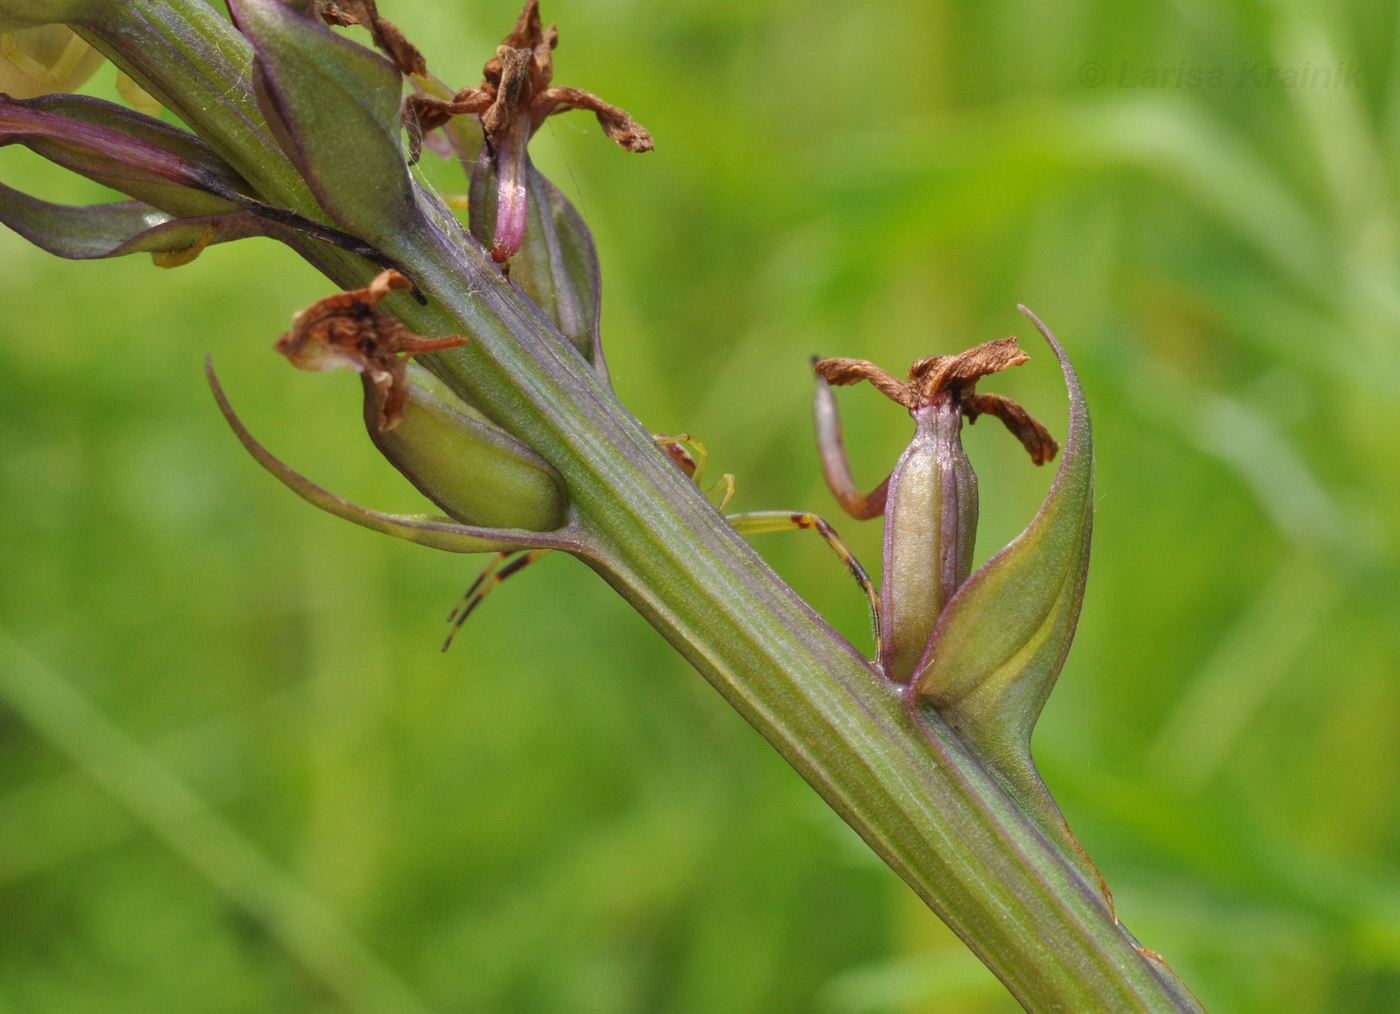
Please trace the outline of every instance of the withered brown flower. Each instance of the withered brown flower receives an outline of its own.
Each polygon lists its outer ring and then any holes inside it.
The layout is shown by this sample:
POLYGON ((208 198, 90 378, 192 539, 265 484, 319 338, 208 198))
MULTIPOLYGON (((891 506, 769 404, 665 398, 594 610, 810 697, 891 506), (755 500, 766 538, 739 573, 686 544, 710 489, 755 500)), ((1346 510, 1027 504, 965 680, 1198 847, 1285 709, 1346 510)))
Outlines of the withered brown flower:
POLYGON ((379 274, 367 288, 343 292, 323 299, 294 315, 292 329, 278 338, 274 348, 298 368, 314 372, 345 367, 359 373, 378 390, 380 406, 379 429, 390 430, 401 421, 408 396, 406 373, 407 357, 457 347, 470 340, 459 335, 434 340, 411 333, 401 322, 377 310, 379 302, 394 289, 412 289, 412 282, 392 268, 379 274))
POLYGON ((492 253, 494 260, 504 263, 519 250, 526 227, 525 196, 528 141, 549 116, 575 109, 593 111, 606 135, 629 152, 645 152, 654 149, 652 136, 623 110, 584 90, 551 86, 553 71, 552 52, 558 41, 557 27, 543 28, 537 0, 528 0, 513 29, 484 68, 481 86, 461 90, 450 100, 419 93, 406 99, 405 115, 414 134, 420 137, 458 115, 478 114, 485 134, 488 155, 497 171, 499 193, 496 230, 492 253))
POLYGON ((940 615, 971 573, 979 509, 978 481, 961 443, 962 422, 987 413, 1001 419, 1039 465, 1051 459, 1059 449, 1047 430, 1014 401, 996 395, 978 394, 974 387, 982 377, 1028 362, 1014 337, 983 344, 960 354, 927 357, 911 364, 907 380, 900 380, 867 360, 839 358, 816 361, 813 368, 820 378, 813 404, 824 476, 844 510, 860 519, 884 515, 885 530, 878 655, 886 676, 899 684, 913 680, 922 666, 940 615), (828 385, 850 385, 866 380, 909 411, 915 422, 915 434, 886 480, 866 495, 856 487, 846 454, 835 402, 828 385))
POLYGON ((1046 429, 1017 403, 1000 395, 977 393, 974 387, 982 377, 1025 363, 1030 359, 1019 347, 1015 336, 985 343, 958 355, 938 355, 919 360, 910 366, 907 381, 902 381, 869 361, 845 358, 824 359, 814 364, 814 369, 833 385, 842 387, 867 380, 888 397, 913 412, 945 395, 951 398, 968 422, 974 422, 979 415, 991 415, 1000 419, 1021 442, 1037 465, 1054 459, 1059 447, 1046 429))

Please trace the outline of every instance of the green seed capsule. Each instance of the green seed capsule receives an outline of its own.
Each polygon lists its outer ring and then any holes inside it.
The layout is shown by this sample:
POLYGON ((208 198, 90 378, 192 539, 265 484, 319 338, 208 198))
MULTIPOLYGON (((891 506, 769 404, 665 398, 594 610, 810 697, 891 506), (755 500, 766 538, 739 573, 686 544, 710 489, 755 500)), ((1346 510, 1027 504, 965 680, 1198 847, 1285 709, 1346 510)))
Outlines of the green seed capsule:
POLYGON ((563 480, 545 459, 492 423, 426 369, 410 361, 410 356, 444 351, 467 343, 463 337, 428 338, 411 333, 402 323, 377 309, 391 291, 411 288, 409 280, 397 271, 385 270, 365 288, 328 296, 294 316, 291 330, 280 337, 274 347, 296 367, 314 372, 345 367, 361 374, 365 389, 364 412, 366 426, 377 447, 414 485, 459 523, 484 529, 521 529, 534 532, 552 532, 565 524, 568 499, 563 480))
POLYGON ((913 678, 942 609, 970 573, 978 516, 977 480, 961 444, 962 411, 954 398, 944 397, 915 410, 916 434, 891 474, 886 503, 885 573, 882 584, 883 643, 887 645, 886 676, 900 683, 913 678))
POLYGON ((408 396, 401 421, 391 429, 380 429, 380 393, 366 376, 365 412, 367 429, 379 450, 423 493, 451 517, 465 524, 489 528, 510 528, 541 532, 555 530, 565 525, 568 497, 561 477, 543 458, 484 418, 423 367, 407 365, 408 396))

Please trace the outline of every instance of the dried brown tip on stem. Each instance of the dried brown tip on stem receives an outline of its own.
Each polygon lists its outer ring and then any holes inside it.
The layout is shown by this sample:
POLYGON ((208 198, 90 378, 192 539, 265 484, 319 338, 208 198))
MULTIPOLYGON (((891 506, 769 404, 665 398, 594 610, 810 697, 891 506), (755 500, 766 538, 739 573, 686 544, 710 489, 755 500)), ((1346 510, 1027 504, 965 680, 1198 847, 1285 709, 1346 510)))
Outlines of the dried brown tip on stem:
POLYGON ((1058 446, 1046 428, 1015 402, 998 395, 976 393, 975 386, 982 377, 1025 363, 1030 359, 1019 347, 1016 338, 1010 337, 982 344, 961 354, 928 357, 911 364, 907 383, 866 360, 839 358, 820 360, 814 363, 814 370, 831 384, 841 386, 868 381, 892 400, 913 411, 932 403, 941 396, 954 399, 970 423, 982 414, 995 415, 1019 439, 1037 465, 1048 462, 1056 455, 1058 446))
POLYGON ((379 302, 394 289, 412 289, 412 283, 399 272, 391 269, 380 273, 366 288, 344 292, 322 299, 294 316, 292 329, 277 340, 274 348, 298 368, 313 371, 347 368, 361 374, 377 388, 380 406, 379 429, 389 431, 401 421, 408 398, 407 357, 464 345, 469 339, 458 336, 432 340, 412 333, 400 322, 376 310, 379 302))
POLYGON ((426 64, 421 52, 406 39, 401 30, 378 14, 375 0, 314 0, 316 11, 325 23, 336 26, 360 25, 369 30, 377 47, 392 59, 403 74, 426 74, 426 64))
POLYGON ((532 49, 545 39, 539 8, 538 0, 527 0, 512 30, 505 38, 502 44, 507 47, 532 49))

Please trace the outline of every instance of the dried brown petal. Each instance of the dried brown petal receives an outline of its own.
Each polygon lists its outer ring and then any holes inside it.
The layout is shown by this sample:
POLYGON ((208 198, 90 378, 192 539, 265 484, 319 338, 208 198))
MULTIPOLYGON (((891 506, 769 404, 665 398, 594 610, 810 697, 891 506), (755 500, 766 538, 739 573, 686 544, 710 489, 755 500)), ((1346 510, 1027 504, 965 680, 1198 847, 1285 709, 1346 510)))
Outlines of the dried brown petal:
POLYGON ((929 400, 942 390, 971 389, 981 377, 1025 363, 1030 359, 1019 347, 1015 336, 982 344, 958 355, 929 357, 912 365, 909 372, 910 385, 918 390, 924 401, 929 400))
POLYGON ((405 98, 404 122, 414 124, 422 136, 445 125, 452 117, 465 114, 480 114, 489 109, 494 101, 494 95, 486 90, 473 88, 460 90, 452 99, 444 99, 423 93, 414 93, 405 98))
POLYGON ((413 334, 400 322, 378 311, 376 306, 393 289, 412 289, 412 282, 393 269, 382 272, 365 289, 353 290, 326 297, 294 316, 292 329, 277 340, 274 348, 300 369, 315 371, 346 367, 367 377, 379 391, 381 402, 379 426, 382 431, 392 429, 401 420, 407 399, 406 357, 464 345, 468 339, 458 336, 432 340, 413 334))
POLYGON ((954 399, 970 423, 981 414, 995 415, 1020 440, 1037 465, 1052 460, 1059 448, 1047 429, 1015 402, 997 395, 976 393, 975 386, 980 378, 1027 362, 1030 358, 1019 348, 1016 337, 1009 337, 980 345, 961 354, 926 357, 911 365, 907 384, 867 360, 836 358, 817 361, 813 368, 831 384, 841 386, 868 380, 890 398, 913 411, 941 397, 954 399))
POLYGON ((431 132, 446 125, 454 116, 472 113, 480 114, 489 108, 494 100, 491 94, 481 89, 463 89, 450 99, 446 99, 420 92, 405 97, 401 119, 408 134, 410 164, 417 164, 423 145, 431 132))
MULTIPOLYGON (((423 95, 411 96, 405 101, 403 117, 410 138, 410 160, 416 160, 424 137, 456 115, 478 114, 486 137, 482 172, 495 171, 497 192, 495 233, 491 252, 494 260, 505 265, 518 251, 528 228, 526 182, 529 172, 528 141, 548 116, 576 108, 593 112, 607 136, 630 152, 644 152, 654 149, 652 137, 623 110, 579 89, 549 87, 553 76, 552 52, 559 40, 556 26, 542 27, 537 0, 528 0, 511 32, 483 68, 483 82, 478 89, 465 89, 449 100, 423 95)), ((332 3, 346 3, 350 0, 319 0, 332 3)))
MULTIPOLYGON (((452 101, 410 95, 405 108, 405 121, 415 123, 421 135, 443 125, 450 117, 470 113, 480 114, 487 135, 497 150, 505 147, 509 133, 523 127, 532 133, 548 116, 575 109, 593 111, 606 135, 629 152, 653 151, 652 136, 623 110, 586 91, 573 88, 550 88, 553 75, 552 52, 559 40, 556 26, 542 27, 537 0, 529 0, 494 56, 484 65, 482 85, 476 89, 464 89, 452 101)), ((318 2, 347 5, 351 0, 318 0, 318 2)))
POLYGON ((378 14, 375 0, 315 0, 315 7, 321 18, 328 24, 338 26, 361 25, 370 31, 377 47, 392 59, 403 74, 426 74, 426 64, 421 52, 411 44, 397 27, 378 14))
POLYGON ((1058 450, 1058 445, 1047 429, 1016 402, 995 394, 968 393, 959 399, 968 422, 975 422, 978 416, 983 414, 995 416, 1003 422, 1009 431, 1019 439, 1036 465, 1040 465, 1052 461, 1058 450))
POLYGON ((546 116, 575 109, 580 109, 594 112, 600 125, 608 137, 628 151, 638 153, 654 150, 654 143, 648 131, 636 122, 623 110, 605 102, 590 93, 575 88, 550 88, 539 95, 535 109, 537 119, 542 119, 546 116))
POLYGON ((813 365, 814 370, 832 384, 838 386, 848 386, 867 380, 892 400, 912 410, 918 406, 915 395, 910 386, 869 361, 838 357, 818 361, 813 365))

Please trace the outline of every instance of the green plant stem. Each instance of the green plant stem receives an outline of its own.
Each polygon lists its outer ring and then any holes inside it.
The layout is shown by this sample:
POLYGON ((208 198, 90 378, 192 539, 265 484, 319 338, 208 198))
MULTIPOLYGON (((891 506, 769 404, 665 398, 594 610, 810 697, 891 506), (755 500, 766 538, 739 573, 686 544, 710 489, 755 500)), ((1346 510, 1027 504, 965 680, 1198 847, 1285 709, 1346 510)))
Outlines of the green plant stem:
MULTIPOLYGON (((686 477, 656 450, 651 438, 547 320, 503 278, 434 197, 421 193, 425 224, 384 252, 401 262, 432 300, 423 308, 401 299, 392 309, 412 328, 424 334, 467 333, 473 341, 443 355, 437 367, 499 423, 542 453, 565 478, 578 521, 596 541, 587 561, 675 646, 977 954, 1029 1011, 1117 1012, 1201 1010, 1165 967, 1140 952, 1130 934, 1115 922, 1096 886, 1086 883, 937 717, 911 714, 902 692, 891 686, 763 562, 686 477)), ((129 66, 135 54, 171 47, 208 77, 207 84, 137 78, 164 96, 183 88, 201 91, 201 100, 176 107, 240 170, 267 187, 266 198, 315 214, 278 166, 281 156, 256 124, 246 79, 248 59, 228 56, 239 44, 212 9, 197 0, 169 0, 157 23, 146 20, 141 4, 115 4, 84 33, 129 66), (217 40, 206 61, 199 39, 217 40)), ((366 267, 335 250, 318 263, 347 286, 362 281, 366 267)))
MULTIPOLYGON (((1029 1011, 1170 1011, 1200 1009, 1168 972, 1141 952, 1112 917, 1096 887, 1085 882, 985 772, 940 719, 912 716, 901 691, 891 686, 769 568, 686 478, 656 451, 649 434, 592 375, 561 338, 550 336, 536 314, 520 306, 502 281, 463 287, 464 265, 435 263, 438 244, 412 244, 393 254, 418 271, 419 280, 477 340, 445 355, 454 379, 562 472, 585 525, 601 539, 601 557, 593 564, 733 705, 981 957, 1029 1011)), ((422 324, 442 327, 424 311, 422 324)))

